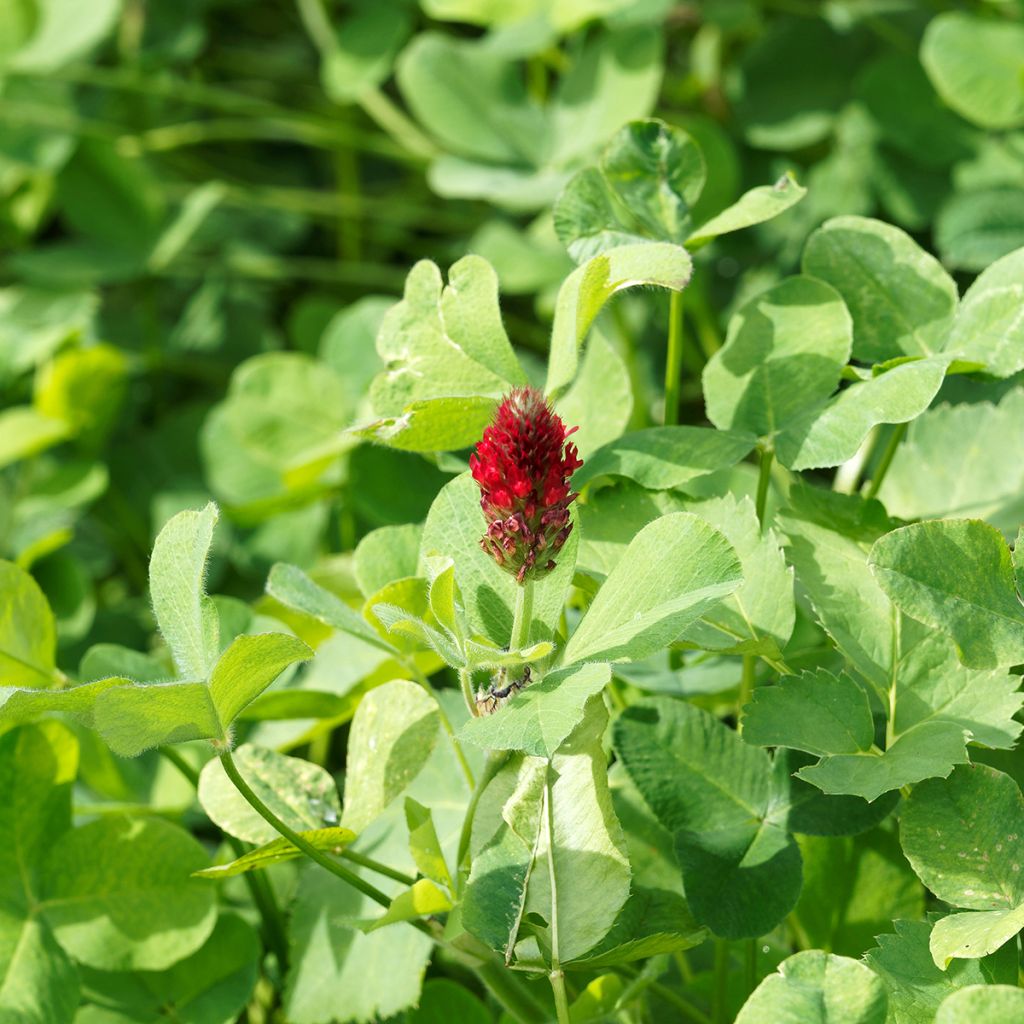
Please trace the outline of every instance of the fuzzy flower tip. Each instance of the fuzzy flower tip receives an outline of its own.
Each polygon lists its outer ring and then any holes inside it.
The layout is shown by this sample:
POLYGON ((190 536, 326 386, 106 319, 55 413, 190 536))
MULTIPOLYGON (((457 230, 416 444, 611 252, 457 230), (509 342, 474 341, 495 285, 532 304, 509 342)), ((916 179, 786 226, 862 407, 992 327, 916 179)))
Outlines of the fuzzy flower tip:
POLYGON ((574 444, 565 441, 577 428, 567 429, 541 393, 533 388, 517 388, 504 398, 469 461, 473 477, 481 489, 481 506, 488 526, 480 546, 521 583, 549 572, 556 564, 552 556, 560 550, 572 530, 568 507, 577 495, 570 491, 569 478, 582 464, 574 444))

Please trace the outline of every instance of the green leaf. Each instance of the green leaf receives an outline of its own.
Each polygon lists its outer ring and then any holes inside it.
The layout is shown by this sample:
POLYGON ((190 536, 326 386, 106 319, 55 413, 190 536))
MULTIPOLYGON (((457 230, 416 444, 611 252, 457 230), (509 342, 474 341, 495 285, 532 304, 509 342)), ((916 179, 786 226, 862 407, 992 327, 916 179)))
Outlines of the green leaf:
POLYGON ((432 978, 425 983, 418 1006, 409 1012, 408 1018, 409 1024, 448 1024, 454 1020, 462 1024, 493 1024, 491 1013, 479 999, 460 984, 445 978, 432 978))
POLYGON ((13 563, 0 560, 0 592, 3 596, 0 606, 0 680, 13 686, 39 687, 50 684, 55 678, 56 629, 53 614, 45 597, 32 576, 13 563))
POLYGON ((208 481, 215 494, 231 507, 234 515, 259 520, 266 510, 318 491, 324 482, 336 480, 338 456, 355 446, 356 440, 344 431, 352 419, 343 381, 328 365, 300 352, 266 352, 241 362, 232 374, 227 396, 206 416, 199 439, 208 481))
POLYGON ((185 1024, 218 1024, 236 1019, 250 999, 257 980, 260 951, 259 939, 253 927, 234 914, 227 913, 220 916, 210 937, 198 951, 160 972, 142 971, 134 973, 101 972, 87 968, 82 970, 84 997, 90 1001, 75 1020, 80 1024, 104 1024, 124 1021, 133 1024, 156 1024, 168 1018, 180 1020, 185 1024), (94 1020, 90 1013, 103 1006, 102 1013, 115 1015, 94 1020))
POLYGON ((406 821, 409 833, 409 848, 418 871, 425 877, 452 890, 453 884, 430 810, 411 797, 406 797, 404 804, 406 821))
POLYGON ((55 712, 68 715, 90 728, 95 726, 94 708, 97 698, 112 687, 131 685, 129 679, 112 677, 60 690, 19 689, 0 686, 0 721, 6 725, 16 725, 31 721, 48 712, 55 712))
MULTIPOLYGON (((273 865, 298 858, 305 855, 286 838, 280 837, 247 852, 229 863, 215 865, 193 872, 193 876, 217 880, 236 876, 250 871, 261 870, 273 865)), ((356 838, 352 831, 344 828, 323 828, 314 830, 305 830, 298 832, 301 837, 318 850, 339 854, 356 838)))
MULTIPOLYGON (((614 812, 606 775, 606 759, 601 745, 608 719, 602 699, 595 697, 588 704, 585 718, 547 765, 546 823, 542 824, 535 852, 537 867, 530 876, 524 909, 526 915, 536 914, 551 925, 557 909, 559 957, 571 962, 596 946, 611 929, 629 895, 631 874, 622 828, 614 812)), ((551 927, 537 929, 542 948, 549 948, 551 927)))
POLYGON ((1018 188, 1000 182, 992 186, 955 192, 943 205, 936 215, 934 229, 935 243, 945 265, 951 268, 976 272, 982 271, 1001 258, 1024 246, 1024 196, 1018 188))
POLYGON ((783 429, 777 439, 777 455, 783 464, 792 469, 824 468, 839 465, 855 455, 873 427, 881 423, 904 423, 917 417, 927 408, 942 384, 950 360, 946 355, 901 362, 890 368, 876 368, 876 374, 869 379, 856 382, 820 407, 808 410, 783 429))
POLYGON ((277 562, 271 569, 266 584, 266 592, 286 607, 301 612, 334 629, 352 635, 373 646, 392 654, 394 649, 362 616, 333 593, 316 583, 298 567, 277 562))
POLYGON ((850 46, 848 37, 836 31, 823 19, 777 19, 743 52, 729 90, 734 100, 736 120, 747 141, 757 148, 788 151, 802 149, 823 141, 831 132, 840 108, 846 101, 858 62, 858 50, 850 46))
MULTIPOLYGON (((413 928, 386 928, 366 935, 353 927, 353 921, 364 919, 379 911, 378 905, 326 871, 303 871, 289 921, 291 960, 282 999, 286 1019, 297 1024, 318 1024, 330 1020, 359 1022, 390 1018, 413 1006, 419 997, 424 973, 434 947, 429 938, 413 928)), ((386 879, 382 885, 389 891, 391 884, 386 879)), ((380 880, 373 875, 373 884, 380 886, 380 880)))
MULTIPOLYGON (((281 821, 297 832, 314 831, 336 826, 342 814, 335 782, 324 769, 313 763, 250 744, 237 747, 232 755, 239 772, 255 793, 281 821)), ((204 767, 200 775, 198 790, 199 801, 209 818, 224 831, 244 841, 263 845, 279 838, 279 834, 239 793, 225 773, 219 759, 213 757, 204 767)))
POLYGON ((368 933, 395 923, 404 922, 449 911, 452 906, 450 899, 432 880, 424 878, 416 881, 412 886, 398 894, 382 916, 373 920, 365 929, 368 933))
POLYGON ((1021 878, 1022 848, 1024 841, 1024 797, 1013 778, 984 765, 959 766, 947 780, 929 780, 914 788, 904 806, 901 822, 901 844, 916 873, 934 894, 952 906, 971 910, 939 919, 931 933, 930 948, 935 964, 944 970, 952 958, 978 958, 992 953, 1024 928, 1024 882, 1021 878))
MULTIPOLYGON (((496 797, 501 800, 500 815, 493 820, 493 830, 473 852, 472 865, 462 903, 462 920, 467 931, 505 956, 506 962, 511 963, 523 915, 529 880, 534 867, 544 804, 547 763, 538 759, 524 757, 513 760, 498 773, 485 791, 486 807, 495 805, 496 797)), ((480 819, 474 822, 474 833, 481 834, 480 819)))
POLYGON ((951 994, 943 1001, 935 1018, 935 1024, 974 1024, 980 1020, 988 1024, 1012 1024, 1024 1018, 1024 991, 1013 985, 977 985, 965 988, 951 994))
POLYGON ((904 613, 948 635, 954 641, 959 659, 970 668, 988 668, 1019 663, 1024 657, 1024 612, 1016 592, 1010 552, 999 531, 978 520, 939 520, 903 527, 879 539, 871 550, 870 565, 879 585, 904 613))
POLYGON ((572 385, 563 393, 554 406, 555 411, 567 426, 578 427, 572 438, 585 462, 595 450, 619 437, 629 424, 633 408, 633 397, 628 368, 619 352, 600 330, 595 330, 584 354, 579 371, 572 385))
POLYGON ((691 224, 691 210, 701 194, 705 179, 705 167, 700 148, 686 131, 655 119, 633 121, 621 128, 606 146, 598 167, 584 170, 571 179, 554 208, 555 231, 578 264, 614 246, 647 239, 682 244, 691 224))
MULTIPOLYGON (((883 792, 936 775, 947 775, 954 764, 967 761, 966 742, 970 738, 995 747, 1011 747, 1020 731, 1013 718, 1020 705, 1016 679, 1004 670, 978 671, 962 666, 950 642, 901 616, 878 585, 868 565, 866 546, 888 523, 869 521, 878 504, 820 492, 793 490, 790 496, 806 507, 788 512, 781 522, 791 542, 787 552, 817 616, 868 691, 874 713, 887 719, 886 750, 830 751, 817 766, 801 768, 800 777, 831 793, 854 793, 873 800, 883 792), (811 513, 808 497, 817 493, 823 508, 811 513), (842 516, 863 516, 844 523, 842 516)), ((832 735, 811 705, 820 701, 828 704, 841 692, 852 702, 851 682, 840 679, 840 690, 823 668, 806 680, 785 679, 780 686, 759 690, 751 707, 752 731, 744 734, 750 741, 809 747, 810 733, 793 720, 785 723, 776 712, 789 705, 815 722, 818 741, 832 735)), ((865 721, 860 711, 860 741, 866 737, 865 721)))
POLYGON ((943 405, 925 412, 911 424, 906 437, 897 450, 878 495, 892 515, 907 519, 965 516, 985 519, 1007 532, 1015 530, 1022 518, 1020 496, 1024 486, 1024 464, 1013 455, 1024 443, 1024 392, 1016 388, 1005 395, 997 405, 983 402, 949 406, 943 405))
POLYGON ((349 103, 358 100, 361 95, 389 77, 396 53, 409 34, 411 26, 408 13, 400 8, 392 9, 369 7, 356 10, 339 20, 334 27, 333 45, 322 52, 321 79, 326 95, 336 103, 349 103))
POLYGON ((675 892, 634 886, 612 929, 598 945, 569 966, 584 970, 591 970, 631 962, 664 953, 678 952, 699 945, 707 938, 707 930, 695 922, 686 901, 675 892))
POLYGON ((690 481, 732 466, 749 454, 755 443, 755 437, 742 433, 691 426, 663 426, 624 434, 594 452, 573 476, 573 487, 581 488, 591 481, 602 476, 618 476, 630 479, 653 491, 684 487, 690 481))
POLYGON ((401 414, 381 419, 353 429, 359 437, 405 451, 428 452, 456 450, 471 446, 479 439, 493 418, 496 398, 470 396, 437 398, 411 402, 403 407, 401 414))
POLYGON ((691 251, 712 241, 716 238, 772 219, 802 200, 808 190, 797 183, 792 174, 788 172, 772 185, 758 186, 747 191, 737 201, 693 231, 684 242, 691 251))
POLYGON ((859 360, 874 363, 904 355, 927 356, 943 350, 957 310, 958 296, 956 285, 937 260, 900 229, 872 218, 846 216, 831 219, 809 237, 803 254, 802 271, 830 283, 846 302, 853 320, 853 356, 859 360))
POLYGON ((0 846, 0 904, 27 910, 38 894, 40 865, 47 851, 71 825, 71 790, 78 770, 79 750, 75 736, 61 723, 48 722, 7 731, 0 736, 0 827, 9 841, 0 846))
POLYGON ((60 723, 51 722, 9 730, 0 735, 0 831, 6 840, 0 847, 0 1005, 21 1024, 70 1024, 79 1000, 77 972, 44 921, 31 912, 40 895, 42 862, 50 848, 71 825, 71 793, 78 767, 78 744, 73 734, 60 723))
POLYGON ((845 673, 835 676, 823 668, 784 679, 777 685, 756 688, 752 703, 744 708, 743 735, 746 742, 763 746, 784 746, 819 755, 856 754, 869 752, 874 740, 874 725, 867 693, 845 673))
POLYGON ((921 919, 924 909, 924 890, 903 855, 894 829, 882 827, 854 837, 798 836, 803 862, 803 889, 794 914, 802 933, 811 945, 849 956, 860 956, 862 951, 872 946, 874 937, 891 927, 892 920, 902 918, 921 919))
POLYGON ((314 652, 298 638, 282 633, 263 633, 238 636, 220 657, 213 669, 209 681, 210 694, 222 726, 225 731, 242 710, 261 693, 289 666, 312 657, 314 652))
POLYGON ((744 1005, 736 1019, 736 1024, 754 1024, 769 1020, 782 1024, 884 1024, 887 1019, 887 994, 882 980, 866 966, 855 960, 815 950, 798 953, 784 960, 777 972, 764 979, 744 1005))
POLYGON ((795 617, 792 569, 787 567, 777 537, 770 528, 762 534, 753 502, 748 496, 739 502, 730 494, 722 498, 709 500, 694 507, 694 512, 722 532, 740 558, 743 580, 742 586, 683 632, 681 639, 705 650, 758 655, 778 664, 782 663, 782 651, 792 634, 795 617))
MULTIPOLYGON (((373 408, 380 416, 401 417, 414 402, 409 429, 421 434, 415 424, 417 413, 429 409, 429 400, 454 397, 494 399, 526 381, 502 325, 498 301, 498 279, 493 269, 483 258, 469 255, 451 266, 448 284, 444 286, 439 268, 428 260, 417 263, 407 277, 403 299, 386 313, 377 338, 377 349, 387 368, 371 384, 370 397, 373 408)), ((459 405, 442 406, 444 429, 458 428, 459 405)), ((486 403, 471 403, 474 430, 486 403)), ((457 448, 473 443, 475 437, 467 437, 457 448)), ((463 402, 462 416, 468 408, 463 402)))
POLYGON ((372 531, 364 536, 356 547, 354 555, 354 570, 357 582, 364 597, 369 597, 391 582, 416 575, 423 526, 416 523, 382 527, 372 531))
POLYGON ((159 818, 135 819, 112 817, 98 820, 66 833, 54 844, 45 862, 41 906, 44 917, 65 950, 79 962, 104 970, 161 970, 196 951, 211 934, 216 921, 215 890, 189 875, 208 863, 208 855, 201 845, 183 829, 159 818))
POLYGON ((92 712, 94 725, 114 752, 124 757, 134 757, 148 749, 167 743, 178 743, 201 739, 224 739, 224 734, 207 683, 184 683, 111 686, 96 694, 92 712))
POLYGON ((1008 22, 995 21, 960 12, 944 12, 929 22, 921 44, 920 59, 935 88, 945 103, 966 119, 986 129, 1008 129, 1024 124, 1024 26, 1008 22))
POLYGON ((94 447, 102 443, 116 422, 126 389, 127 360, 120 350, 106 343, 72 349, 60 353, 37 373, 34 398, 35 408, 44 416, 65 424, 69 435, 78 438, 87 446, 94 447))
POLYGON ((66 439, 70 430, 66 423, 41 414, 29 406, 17 406, 0 411, 0 468, 39 453, 66 439))
POLYGON ((201 512, 182 511, 170 519, 155 540, 149 567, 150 594, 160 630, 171 651, 180 676, 190 680, 207 680, 219 652, 219 623, 213 602, 206 595, 204 586, 206 563, 218 514, 217 506, 210 502, 201 512))
POLYGON ((411 682, 396 680, 370 691, 363 699, 356 712, 349 736, 342 825, 359 834, 373 821, 409 786, 425 765, 437 740, 440 719, 437 704, 424 689, 411 682))
POLYGON ((761 436, 771 436, 788 427, 797 415, 819 407, 834 391, 851 349, 851 320, 841 297, 829 285, 809 277, 797 276, 786 279, 752 299, 731 318, 725 345, 707 362, 702 377, 708 417, 718 428, 745 431, 761 436))
POLYGON ((552 330, 548 374, 545 389, 549 395, 557 395, 572 382, 577 373, 580 349, 592 323, 607 301, 620 290, 643 285, 652 285, 680 292, 688 283, 692 270, 691 258, 681 246, 665 243, 640 243, 618 247, 594 257, 579 267, 566 279, 558 293, 552 330))
POLYGON ((568 665, 584 661, 636 661, 671 643, 689 625, 742 584, 742 570, 734 549, 720 532, 693 514, 680 512, 664 516, 643 528, 630 544, 618 565, 612 570, 565 649, 562 661, 568 665))
POLYGON ((629 775, 662 825, 672 833, 689 903, 697 921, 725 938, 753 937, 767 933, 795 907, 801 884, 800 854, 787 829, 771 817, 780 794, 776 790, 767 754, 744 745, 740 737, 706 712, 682 702, 662 698, 643 700, 626 709, 614 725, 614 746, 629 775))
POLYGON ((23 1024, 71 1024, 79 1003, 79 980, 76 968, 43 921, 0 905, 0 1004, 7 1019, 23 1024))
MULTIPOLYGON (((890 1019, 896 1024, 935 1024, 935 1015, 944 999, 961 988, 991 983, 994 966, 991 961, 955 961, 945 973, 934 965, 929 950, 929 936, 932 926, 926 921, 897 921, 893 922, 895 932, 878 936, 879 946, 866 952, 865 961, 884 981, 889 994, 890 1019)), ((1016 957, 1010 974, 1016 978, 1016 957)))
POLYGON ((98 297, 90 291, 67 291, 27 286, 13 286, 0 290, 0 381, 16 376, 35 367, 55 352, 68 339, 90 335, 93 320, 98 304, 98 297))
POLYGON ((486 749, 515 750, 539 757, 551 757, 582 720, 585 706, 594 694, 601 692, 610 679, 610 666, 597 662, 549 672, 542 680, 532 682, 491 715, 470 719, 459 733, 459 738, 486 749))
POLYGON ((1020 315, 1021 302, 1024 298, 1024 249, 1017 249, 988 266, 974 281, 964 295, 950 334, 947 351, 958 359, 970 363, 981 363, 987 373, 1002 378, 1010 376, 1024 367, 1024 319, 1020 315))
MULTIPOLYGON (((496 644, 506 645, 511 634, 512 614, 517 586, 513 575, 500 569, 492 559, 480 549, 480 541, 487 525, 480 510, 479 489, 469 473, 463 473, 444 486, 434 500, 424 526, 421 553, 421 564, 434 555, 451 558, 455 566, 455 579, 464 600, 467 628, 471 634, 481 634, 496 644)), ((534 605, 528 640, 533 643, 554 639, 574 572, 579 531, 574 529, 558 555, 556 569, 534 583, 534 605)))

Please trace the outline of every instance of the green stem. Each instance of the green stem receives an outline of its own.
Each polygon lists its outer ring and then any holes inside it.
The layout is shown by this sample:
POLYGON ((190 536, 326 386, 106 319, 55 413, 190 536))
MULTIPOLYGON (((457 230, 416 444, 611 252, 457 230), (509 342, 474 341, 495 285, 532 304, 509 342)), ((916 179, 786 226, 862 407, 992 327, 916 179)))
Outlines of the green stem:
POLYGON ((534 580, 527 579, 516 588, 516 594, 512 628, 509 646, 510 651, 520 650, 527 647, 532 619, 532 615, 534 592, 534 580))
POLYGON ((460 835, 456 862, 458 870, 462 871, 463 867, 468 865, 468 859, 472 830, 472 825, 478 803, 484 791, 490 782, 511 756, 510 751, 489 751, 483 771, 467 807, 460 835))
POLYGON ((757 982, 757 959, 758 955, 757 946, 757 941, 754 937, 747 941, 746 956, 746 994, 749 995, 756 988, 757 982))
POLYGON ((773 449, 768 448, 761 448, 759 452, 759 475, 756 502, 756 509, 757 517, 763 531, 765 523, 765 516, 767 500, 771 479, 771 471, 774 455, 773 449))
MULTIPOLYGON (((229 751, 223 750, 219 756, 226 774, 243 797, 271 827, 312 860, 384 908, 390 907, 391 900, 386 894, 315 847, 276 816, 254 792, 239 772, 229 751)), ((410 922, 433 938, 433 933, 423 921, 410 922)))
POLYGON ((413 885, 417 881, 414 877, 392 868, 378 861, 350 849, 346 849, 340 854, 343 858, 368 869, 378 874, 392 879, 408 886, 413 885))
POLYGON ((548 1018, 548 1012, 532 995, 514 973, 496 961, 488 961, 475 968, 475 972, 485 986, 511 1017, 520 1024, 535 1024, 548 1018))
POLYGON ((441 154, 438 148, 415 124, 407 115, 403 112, 379 89, 371 88, 361 94, 358 101, 364 112, 396 143, 412 156, 419 159, 429 160, 441 154))
POLYGON ((472 674, 470 670, 462 667, 458 672, 461 690, 470 715, 474 717, 478 717, 480 712, 477 706, 475 697, 472 686, 472 674))
POLYGON ((547 834, 547 851, 549 886, 551 904, 549 917, 551 970, 549 976, 554 998, 558 1024, 570 1024, 569 1008, 565 985, 564 974, 560 966, 558 897, 554 855, 554 816, 552 794, 552 781, 553 767, 549 759, 545 778, 544 811, 547 834))
POLYGON ((670 296, 668 345, 666 362, 664 424, 669 425, 677 424, 679 420, 679 400, 683 350, 683 316, 682 293, 674 290, 670 296))
POLYGON ((728 941, 716 938, 715 943, 714 968, 714 982, 713 1017, 715 1024, 727 1024, 728 1001, 729 963, 729 952, 728 941))
POLYGON ((752 691, 756 682, 756 659, 754 655, 743 655, 741 678, 737 703, 737 727, 742 732, 742 709, 750 702, 752 691))
MULTIPOLYGON (((283 918, 269 881, 261 872, 244 872, 243 876, 253 901, 260 915, 265 946, 274 953, 282 970, 286 968, 288 960, 288 951, 283 918)), ((198 788, 199 773, 177 750, 169 746, 161 746, 158 752, 181 773, 194 788, 198 788)), ((235 837, 221 832, 237 859, 244 855, 248 847, 235 837)))
POLYGON ((871 499, 876 497, 893 460, 897 449, 907 429, 907 423, 897 424, 891 435, 864 497, 871 499))
POLYGON ((552 970, 549 975, 555 1003, 557 1024, 571 1024, 569 1008, 563 970, 552 970))

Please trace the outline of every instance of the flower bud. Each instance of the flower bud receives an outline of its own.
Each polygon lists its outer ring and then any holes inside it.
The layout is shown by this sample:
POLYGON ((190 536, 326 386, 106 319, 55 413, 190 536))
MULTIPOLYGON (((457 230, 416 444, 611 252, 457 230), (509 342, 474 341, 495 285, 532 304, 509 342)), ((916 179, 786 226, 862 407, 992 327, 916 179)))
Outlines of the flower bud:
POLYGON ((577 428, 567 429, 539 391, 529 387, 515 389, 503 399, 470 460, 471 472, 481 491, 481 505, 487 525, 480 546, 521 583, 527 579, 540 577, 555 567, 554 555, 562 548, 572 529, 568 506, 577 497, 569 489, 569 478, 582 464, 574 445, 565 441, 577 428))

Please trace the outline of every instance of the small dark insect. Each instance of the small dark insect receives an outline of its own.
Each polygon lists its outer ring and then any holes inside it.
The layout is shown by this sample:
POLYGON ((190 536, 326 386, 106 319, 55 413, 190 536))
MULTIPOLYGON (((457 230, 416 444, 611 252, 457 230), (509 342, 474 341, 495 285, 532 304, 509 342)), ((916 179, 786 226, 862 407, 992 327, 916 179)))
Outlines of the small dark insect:
POLYGON ((530 667, 526 666, 520 678, 507 681, 507 670, 503 668, 499 669, 488 688, 479 690, 476 696, 476 705, 481 716, 493 714, 505 701, 529 684, 531 677, 530 667))

